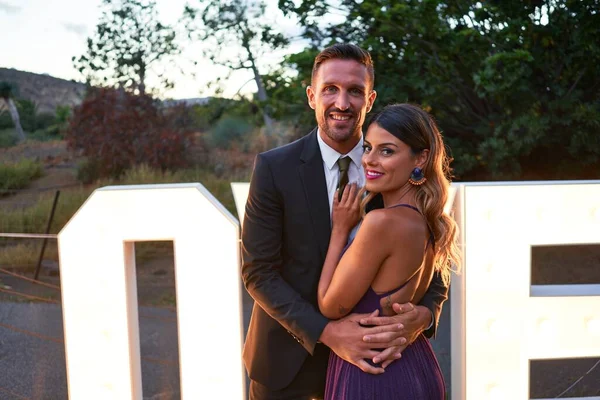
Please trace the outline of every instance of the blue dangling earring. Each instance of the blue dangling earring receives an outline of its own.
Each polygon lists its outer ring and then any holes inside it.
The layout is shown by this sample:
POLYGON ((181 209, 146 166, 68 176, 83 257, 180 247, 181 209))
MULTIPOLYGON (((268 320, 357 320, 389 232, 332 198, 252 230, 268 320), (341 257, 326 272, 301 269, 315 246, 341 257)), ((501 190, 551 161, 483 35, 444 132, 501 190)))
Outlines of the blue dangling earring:
POLYGON ((419 186, 426 182, 427 179, 425 177, 421 168, 415 167, 417 168, 414 168, 408 181, 411 185, 419 186))

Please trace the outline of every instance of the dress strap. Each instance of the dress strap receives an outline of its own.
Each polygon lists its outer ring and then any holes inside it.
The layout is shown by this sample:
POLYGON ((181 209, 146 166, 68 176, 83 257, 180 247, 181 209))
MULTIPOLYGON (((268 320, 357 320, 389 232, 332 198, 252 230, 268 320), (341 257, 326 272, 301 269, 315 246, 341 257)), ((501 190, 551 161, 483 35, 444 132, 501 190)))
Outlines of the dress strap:
POLYGON ((399 203, 401 204, 396 204, 389 207, 385 207, 387 208, 404 207, 409 208, 417 212, 422 215, 422 213, 415 207, 409 204, 403 203, 399 203))
POLYGON ((376 292, 370 285, 369 289, 374 293, 381 298, 392 294, 396 292, 401 289, 409 283, 417 274, 415 274, 402 284, 396 288, 380 293, 376 292))

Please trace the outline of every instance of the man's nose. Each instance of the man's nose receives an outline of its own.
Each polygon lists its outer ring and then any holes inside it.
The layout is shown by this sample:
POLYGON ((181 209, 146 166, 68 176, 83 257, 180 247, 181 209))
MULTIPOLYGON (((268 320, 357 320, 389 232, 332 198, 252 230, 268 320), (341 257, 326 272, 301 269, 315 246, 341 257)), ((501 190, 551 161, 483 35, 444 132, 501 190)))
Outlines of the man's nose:
POLYGON ((342 111, 346 111, 349 107, 349 100, 348 95, 345 91, 341 91, 337 97, 335 103, 335 107, 342 111))

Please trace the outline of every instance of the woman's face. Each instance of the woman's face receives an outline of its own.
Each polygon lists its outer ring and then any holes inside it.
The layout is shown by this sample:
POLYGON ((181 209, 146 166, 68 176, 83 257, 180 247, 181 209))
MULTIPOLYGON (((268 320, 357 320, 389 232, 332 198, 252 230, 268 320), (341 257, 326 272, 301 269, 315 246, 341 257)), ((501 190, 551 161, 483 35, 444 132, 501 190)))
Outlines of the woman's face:
POLYGON ((415 167, 422 167, 425 162, 422 155, 414 155, 408 145, 381 127, 377 123, 373 123, 369 127, 364 140, 364 152, 362 161, 366 177, 366 189, 371 192, 375 192, 379 193, 397 190, 406 185, 412 172, 415 167))

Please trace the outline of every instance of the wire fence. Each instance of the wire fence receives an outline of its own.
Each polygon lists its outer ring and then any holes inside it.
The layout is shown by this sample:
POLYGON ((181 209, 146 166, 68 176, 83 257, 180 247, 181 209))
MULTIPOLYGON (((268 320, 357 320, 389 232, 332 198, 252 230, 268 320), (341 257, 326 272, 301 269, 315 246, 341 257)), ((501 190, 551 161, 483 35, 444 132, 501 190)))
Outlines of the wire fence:
POLYGON ((79 183, 73 183, 69 184, 55 185, 52 186, 35 188, 19 189, 0 189, 0 195, 7 195, 23 193, 33 193, 31 194, 53 191, 66 188, 80 187, 83 186, 79 183))

